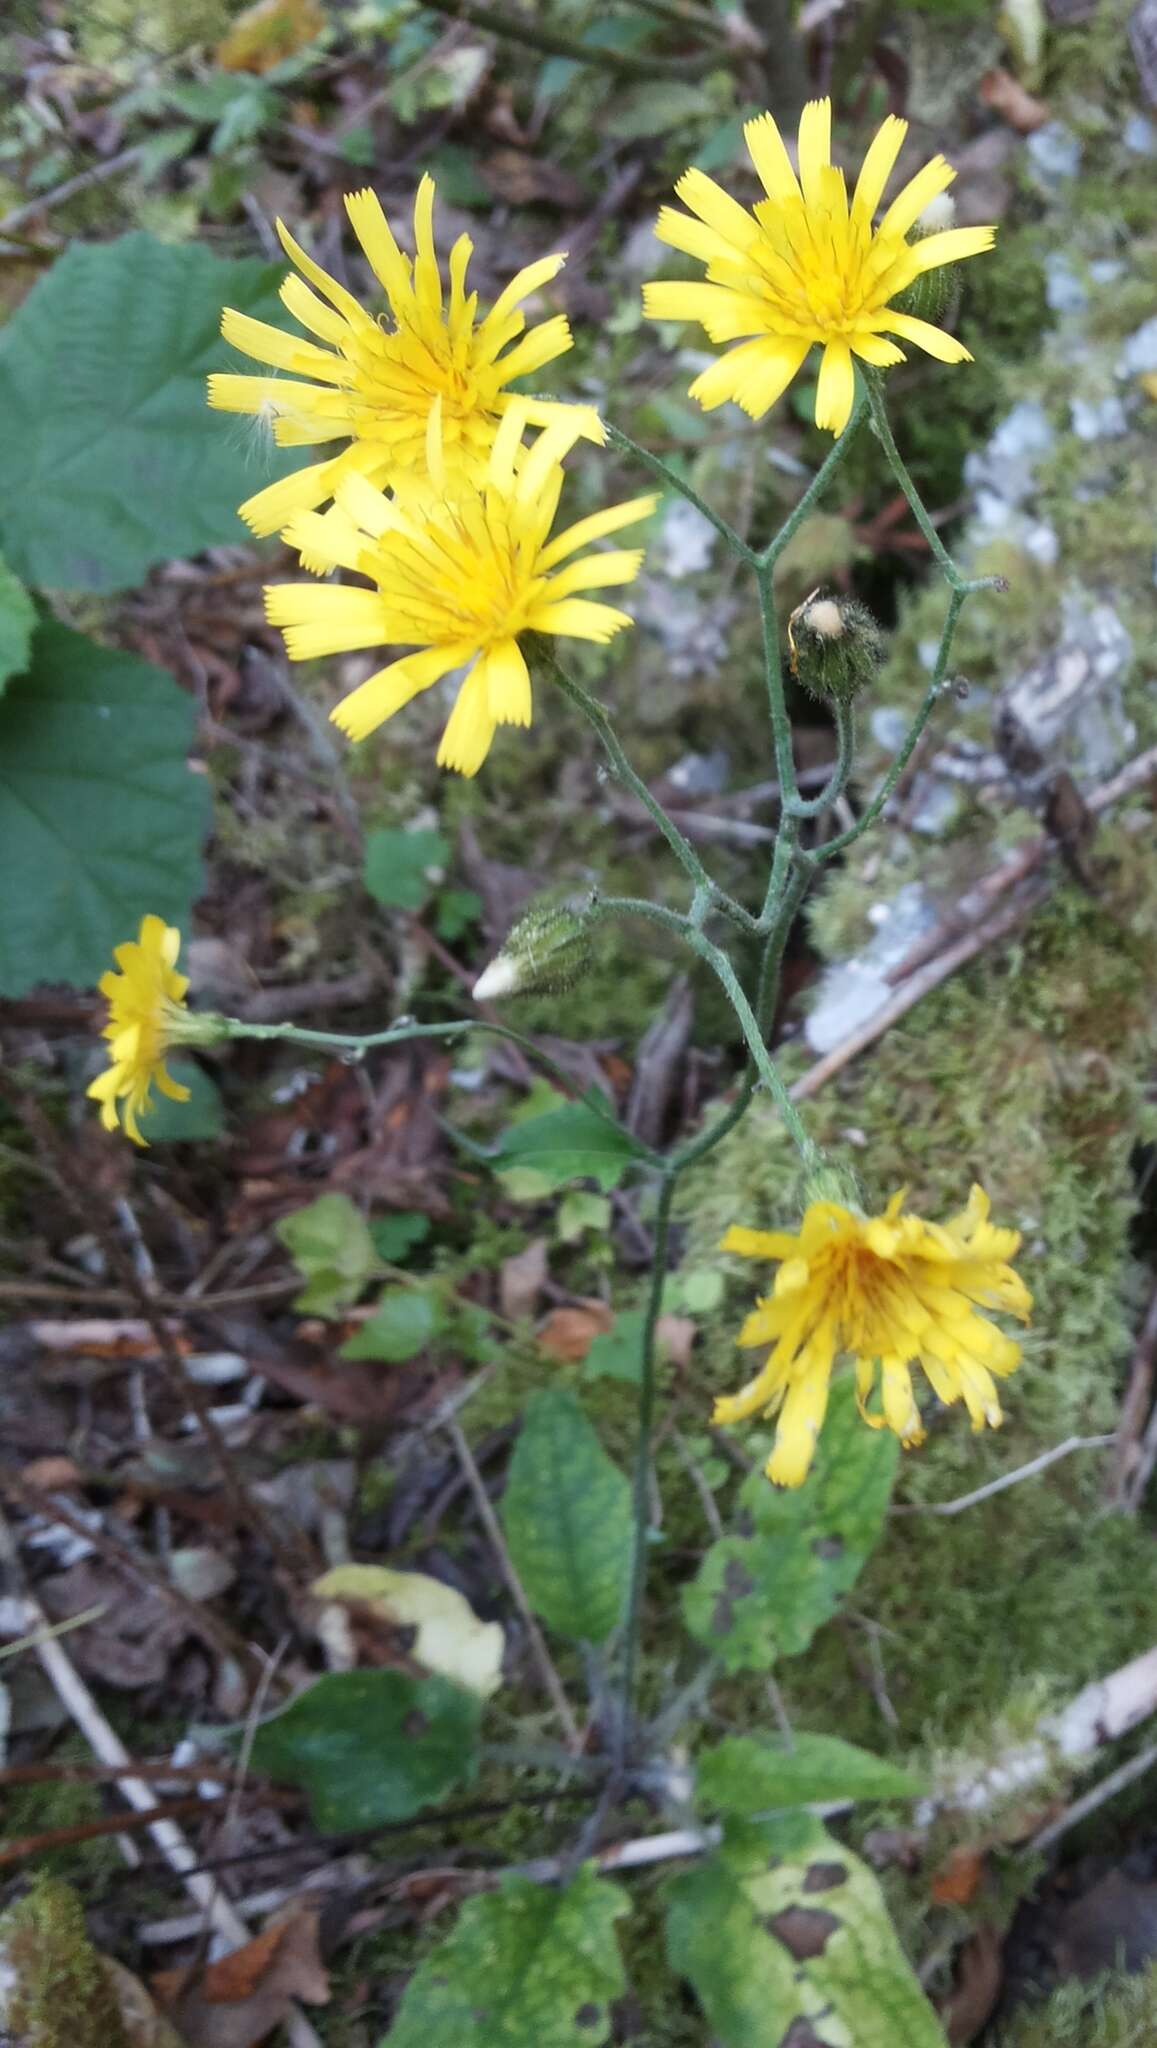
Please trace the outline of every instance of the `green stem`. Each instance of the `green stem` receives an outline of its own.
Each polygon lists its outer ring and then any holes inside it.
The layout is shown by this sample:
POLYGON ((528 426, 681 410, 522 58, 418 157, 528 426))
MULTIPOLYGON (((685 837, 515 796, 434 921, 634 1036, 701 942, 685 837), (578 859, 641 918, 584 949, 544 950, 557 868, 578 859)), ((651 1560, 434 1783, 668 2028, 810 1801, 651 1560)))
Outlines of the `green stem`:
POLYGON ((835 705, 835 721, 837 737, 837 762, 830 779, 818 795, 811 799, 796 798, 791 808, 796 820, 818 816, 831 806, 846 788, 854 763, 856 732, 854 704, 835 705))
POLYGON ((693 487, 665 462, 610 422, 603 421, 609 442, 638 461, 664 484, 686 500, 702 515, 721 537, 731 552, 751 566, 757 558, 743 537, 705 501, 693 487))
POLYGON ((896 446, 885 407, 882 383, 877 373, 866 369, 865 374, 873 428, 922 534, 954 594, 960 592, 962 580, 955 564, 939 537, 896 446))
POLYGON ((757 556, 760 562, 773 567, 818 500, 822 497, 832 479, 847 457, 868 411, 870 399, 865 395, 859 399, 844 431, 835 442, 820 468, 772 540, 757 556))
POLYGON ((795 772, 791 724, 786 703, 779 642, 779 625, 773 590, 773 571, 770 563, 761 561, 756 570, 760 609, 765 677, 777 775, 780 785, 781 809, 791 814, 799 801, 795 772))
POLYGON ((679 1165, 668 1162, 661 1178, 654 1227, 650 1285, 642 1336, 641 1371, 637 1416, 637 1430, 633 1477, 633 1527, 630 1578, 625 1620, 622 1677, 622 1717, 619 1733, 620 1754, 624 1754, 631 1739, 642 1608, 646 1577, 650 1500, 651 1444, 655 1412, 657 1331, 666 1277, 671 1211, 679 1165))
POLYGON ((808 1134, 790 1097, 788 1090, 766 1045, 760 1024, 726 954, 700 931, 690 930, 687 935, 688 944, 712 969, 724 990, 742 1031, 758 1077, 771 1095, 805 1167, 812 1170, 822 1162, 822 1152, 808 1134))
MULTIPOLYGON (((544 1067, 571 1093, 575 1087, 573 1076, 530 1038, 505 1026, 480 1018, 426 1024, 398 1022, 377 1033, 351 1034, 304 1028, 288 1022, 260 1024, 223 1016, 219 1021, 221 1038, 287 1042, 311 1049, 328 1050, 360 1060, 368 1051, 400 1045, 416 1039, 433 1038, 452 1041, 473 1032, 484 1032, 513 1043, 544 1067)), ((589 1091, 580 1098, 593 1113, 618 1132, 623 1128, 613 1112, 601 1106, 594 1091, 589 1091)), ((663 1168, 663 1156, 633 1139, 640 1157, 655 1167, 663 1168)))
POLYGON ((600 704, 562 668, 548 644, 540 639, 536 649, 537 656, 549 669, 555 682, 596 732, 610 761, 616 777, 644 806, 697 890, 705 890, 713 900, 717 893, 714 883, 693 848, 632 766, 607 715, 600 704))

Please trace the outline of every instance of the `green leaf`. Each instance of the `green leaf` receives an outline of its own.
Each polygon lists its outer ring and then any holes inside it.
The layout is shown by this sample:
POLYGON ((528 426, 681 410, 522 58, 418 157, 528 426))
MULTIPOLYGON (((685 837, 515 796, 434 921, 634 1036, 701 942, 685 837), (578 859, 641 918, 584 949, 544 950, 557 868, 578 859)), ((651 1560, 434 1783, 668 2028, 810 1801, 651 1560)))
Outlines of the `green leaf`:
POLYGON ((311 1204, 279 1220, 275 1227, 277 1237, 285 1245, 307 1284, 293 1304, 298 1310, 332 1316, 357 1300, 377 1266, 377 1256, 371 1234, 359 1210, 348 1196, 334 1192, 321 1195, 311 1204))
POLYGON ((399 1263, 412 1248, 424 1242, 429 1235, 431 1226, 429 1217, 420 1212, 400 1211, 372 1220, 369 1225, 371 1239, 380 1259, 391 1264, 399 1263))
POLYGON ((724 1536, 710 1546, 696 1580, 684 1592, 684 1616, 692 1634, 716 1653, 727 1670, 766 1670, 781 1655, 797 1655, 807 1649, 817 1629, 834 1614, 880 1536, 900 1449, 891 1432, 867 1429, 858 1416, 850 1379, 836 1382, 812 1470, 800 1489, 775 1489, 759 1470, 750 1474, 739 1493, 740 1515, 751 1533, 724 1536))
POLYGON ((365 843, 364 880, 367 891, 382 905, 416 911, 425 903, 449 857, 451 844, 442 833, 430 830, 381 829, 369 834, 365 843))
POLYGON ((628 1310, 618 1316, 611 1330, 596 1336, 584 1360, 581 1377, 585 1380, 611 1378, 637 1385, 641 1376, 641 1350, 645 1313, 641 1310, 628 1310))
POLYGON ((553 1387, 537 1394, 529 1405, 511 1463, 502 1505, 503 1525, 511 1554, 533 1610, 552 1627, 570 1638, 602 1642, 617 1625, 624 1607, 630 1578, 631 1502, 628 1481, 608 1458, 575 1396, 568 1390, 553 1387))
POLYGON ((225 1118, 220 1093, 213 1079, 195 1060, 176 1056, 165 1063, 174 1080, 190 1089, 188 1101, 179 1102, 155 1092, 145 1128, 149 1143, 188 1142, 216 1139, 225 1133, 225 1118))
POLYGON ((706 1808, 746 1817, 769 1809, 838 1800, 886 1800, 918 1798, 925 1787, 905 1770, 837 1737, 816 1733, 796 1733, 791 1751, 756 1736, 729 1735, 696 1758, 698 1800, 706 1808))
POLYGON ((0 556, 0 695, 9 677, 22 673, 27 666, 33 635, 37 621, 36 608, 28 591, 0 556))
POLYGON ((546 1192, 554 1192, 576 1178, 593 1178, 606 1194, 619 1183, 630 1162, 647 1155, 630 1133, 598 1112, 589 1098, 565 1103, 540 1115, 514 1123, 503 1136, 492 1162, 496 1169, 529 1168, 542 1177, 546 1192))
POLYGON ((0 332, 0 544, 15 570, 31 584, 71 590, 110 591, 132 586, 155 562, 248 537, 235 507, 272 477, 296 466, 302 453, 254 455, 250 424, 206 409, 205 373, 242 365, 217 332, 224 305, 284 325, 276 290, 284 265, 220 259, 195 242, 173 247, 136 232, 101 245, 74 244, 55 262, 0 332))
POLYGON ((410 1817, 474 1774, 480 1703, 476 1695, 438 1676, 416 1679, 395 1671, 380 1669, 327 1674, 299 1695, 284 1711, 257 1729, 252 1752, 253 1767, 278 1781, 300 1786, 308 1795, 312 1820, 323 1831, 346 1831, 410 1817))
POLYGON ((384 1293, 374 1313, 341 1348, 340 1356, 349 1359, 365 1359, 399 1363, 409 1360, 425 1348, 441 1324, 440 1304, 436 1297, 421 1288, 402 1286, 384 1293))
POLYGON ((703 1866, 668 1884, 667 1951, 672 1968, 689 1979, 704 2010, 713 2039, 725 2048, 823 2048, 829 2041, 874 2048, 945 2048, 945 2037, 904 1956, 875 1878, 866 1866, 810 1816, 797 1813, 767 1824, 731 1824, 720 1852, 703 1866))
POLYGON ((439 892, 435 922, 437 935, 448 942, 454 942, 477 920, 483 908, 482 899, 475 891, 468 889, 446 889, 439 892))
POLYGON ((506 1877, 498 1894, 467 1900, 452 1934, 421 1964, 409 1983, 388 2039, 388 2048, 523 2048, 603 2048, 610 2035, 609 2005, 626 1987, 613 1923, 631 1909, 622 1889, 596 1876, 589 1864, 563 1890, 537 1885, 523 1878, 506 1877))
POLYGON ((200 885, 200 845, 209 823, 210 797, 207 781, 190 773, 186 759, 194 729, 194 704, 164 670, 48 621, 34 634, 31 668, 10 684, 0 704, 0 863, 4 900, 0 931, 0 992, 16 997, 42 981, 89 986, 111 965, 114 946, 136 936, 142 916, 151 911, 183 927, 200 885))

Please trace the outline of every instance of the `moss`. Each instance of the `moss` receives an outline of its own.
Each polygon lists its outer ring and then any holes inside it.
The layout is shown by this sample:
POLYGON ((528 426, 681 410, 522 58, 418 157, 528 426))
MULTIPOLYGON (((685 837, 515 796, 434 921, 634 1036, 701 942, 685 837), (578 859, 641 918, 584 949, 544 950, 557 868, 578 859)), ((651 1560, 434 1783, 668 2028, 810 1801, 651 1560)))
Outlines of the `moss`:
POLYGON ((16 1975, 6 2017, 10 2031, 27 2048, 130 2048, 114 1991, 98 1955, 89 1942, 79 1899, 71 1888, 56 1878, 41 1873, 29 1894, 4 1916, 0 1936, 5 1960, 16 1975))
POLYGON ((1157 1963, 1133 1977, 1116 1971, 1091 1984, 1071 1981, 1057 1990, 1042 2007, 1026 2009, 998 2030, 994 2048, 1157 2048, 1157 1963))

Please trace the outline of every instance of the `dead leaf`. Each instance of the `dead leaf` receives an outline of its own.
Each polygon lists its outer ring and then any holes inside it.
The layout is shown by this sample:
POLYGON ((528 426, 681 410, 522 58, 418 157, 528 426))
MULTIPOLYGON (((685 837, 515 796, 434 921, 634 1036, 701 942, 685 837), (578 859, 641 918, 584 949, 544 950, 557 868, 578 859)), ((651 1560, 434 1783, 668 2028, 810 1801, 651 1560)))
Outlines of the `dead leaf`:
POLYGON ((940 2017, 951 2048, 964 2048, 980 2034, 994 2010, 1003 1982, 1002 1936, 994 1926, 981 1925, 963 1945, 958 1955, 956 1980, 952 1993, 940 2010, 940 2017))
POLYGON ((173 1656, 196 1629, 196 1622, 157 1591, 97 1559, 85 1559, 42 1580, 37 1590, 50 1619, 60 1622, 97 1608, 100 1617, 69 1631, 69 1654, 85 1674, 127 1691, 161 1683, 167 1676, 173 1656))
POLYGON ((580 211, 586 202, 582 184, 572 175, 545 159, 532 157, 518 149, 498 149, 477 165, 482 179, 495 197, 513 205, 546 203, 565 211, 580 211))
POLYGON ((697 1325, 691 1318, 668 1312, 660 1315, 656 1327, 656 1333, 660 1347, 671 1362, 680 1368, 686 1368, 690 1362, 692 1350, 697 1332, 697 1325))
POLYGON ((325 26, 326 15, 318 0, 257 0, 238 15, 230 31, 215 50, 215 62, 224 70, 264 74, 314 41, 325 26))
POLYGON ((115 1996, 127 2039, 127 2048, 184 2048, 184 2044, 156 2005, 141 1981, 119 1962, 109 1956, 101 1956, 101 1962, 115 1996))
POLYGON ((1042 126, 1051 117, 1048 104, 1031 94, 1011 73, 997 65, 980 80, 979 93, 980 99, 1018 133, 1029 134, 1042 126))
POLYGON ((538 1347, 543 1354, 562 1363, 579 1363, 585 1358, 596 1337, 609 1331, 615 1319, 612 1312, 602 1301, 590 1300, 579 1306, 557 1308, 547 1316, 538 1334, 538 1347))
POLYGON ((503 1315, 512 1321, 533 1314, 547 1271, 547 1246, 545 1238, 529 1243, 524 1251, 505 1260, 500 1271, 500 1306, 503 1315))
POLYGON ((481 1621, 463 1595, 454 1588, 427 1574, 394 1570, 380 1566, 351 1564, 334 1568, 315 1582, 310 1590, 316 1598, 349 1606, 355 1617, 367 1615, 393 1631, 406 1631, 405 1650, 420 1665, 488 1699, 500 1686, 505 1640, 501 1625, 481 1621))
POLYGON ((931 1897, 935 1903, 966 1905, 974 1898, 983 1875, 985 1859, 984 1850, 973 1845, 961 1844, 952 1850, 931 1878, 931 1897))
POLYGON ((81 1475, 71 1459, 62 1455, 41 1457, 32 1461, 23 1469, 22 1478, 43 1493, 64 1492, 77 1487, 81 1484, 81 1475))
POLYGON ((328 2004, 331 1995, 328 1977, 318 1952, 318 1913, 307 1909, 294 1909, 239 1949, 203 1967, 181 1968, 160 1973, 152 1980, 152 1987, 191 2048, 253 2048, 288 2018, 295 1999, 310 2005, 328 2004))

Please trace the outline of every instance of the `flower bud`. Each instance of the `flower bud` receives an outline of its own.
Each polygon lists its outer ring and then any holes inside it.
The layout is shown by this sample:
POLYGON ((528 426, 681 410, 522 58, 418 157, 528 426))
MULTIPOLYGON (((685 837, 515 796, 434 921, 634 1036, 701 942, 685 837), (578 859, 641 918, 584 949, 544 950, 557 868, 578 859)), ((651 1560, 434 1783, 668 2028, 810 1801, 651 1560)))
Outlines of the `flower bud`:
MULTIPOLYGON (((897 310, 938 325, 954 304, 959 284, 958 267, 950 263, 923 272, 895 297, 894 303, 897 310)), ((914 244, 927 236, 952 228, 955 220, 955 204, 949 194, 943 192, 933 199, 914 225, 910 239, 914 244)))
POLYGON ((816 1203, 833 1203, 858 1215, 864 1215, 864 1193, 858 1177, 849 1166, 826 1161, 807 1176, 804 1186, 804 1206, 816 1203))
POLYGON ((874 679, 884 652, 884 634, 868 609, 856 599, 830 595, 818 589, 790 614, 788 626, 792 673, 813 696, 844 706, 850 705, 862 688, 874 679))
POLYGON ((583 906, 567 905, 535 905, 514 925, 497 956, 492 960, 473 987, 474 1000, 486 1003, 506 996, 566 993, 587 973, 592 957, 589 914, 583 906))
POLYGON ((165 1045, 207 1046, 220 1043, 233 1036, 233 1020, 219 1012, 189 1010, 183 1004, 171 1005, 166 1009, 163 1031, 165 1045))

